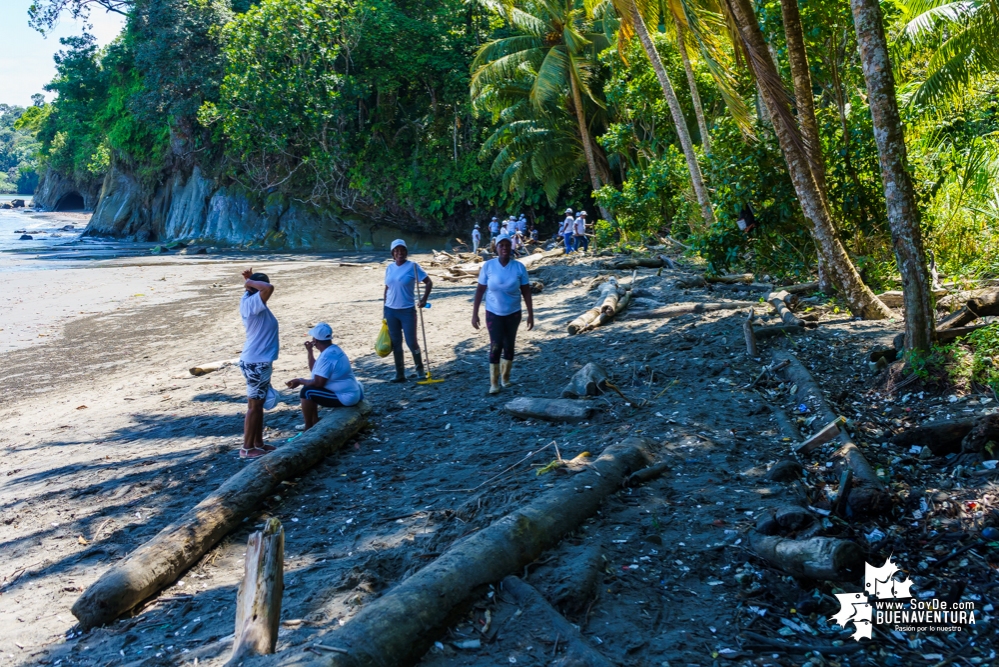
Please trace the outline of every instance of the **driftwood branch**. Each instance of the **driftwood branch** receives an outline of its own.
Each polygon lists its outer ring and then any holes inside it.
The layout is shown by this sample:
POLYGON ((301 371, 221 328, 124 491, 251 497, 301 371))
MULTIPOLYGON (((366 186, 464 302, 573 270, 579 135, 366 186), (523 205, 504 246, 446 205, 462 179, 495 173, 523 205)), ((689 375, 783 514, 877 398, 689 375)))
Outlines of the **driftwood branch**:
POLYGON ((858 545, 850 541, 823 537, 815 537, 804 540, 789 539, 776 536, 766 536, 751 530, 749 540, 750 548, 760 557, 782 570, 795 576, 821 580, 846 581, 855 579, 863 572, 864 560, 864 553, 858 545))
POLYGON ((278 636, 283 589, 283 570, 284 532, 279 519, 270 518, 266 522, 263 530, 252 533, 248 540, 243 579, 238 589, 233 651, 229 663, 235 665, 246 656, 254 654, 260 655, 274 653, 278 636))
POLYGON ((753 322, 755 319, 755 310, 750 307, 748 315, 743 324, 743 329, 747 350, 747 356, 751 358, 758 358, 757 342, 753 326, 753 322))
POLYGON ((754 302, 729 302, 725 303, 695 303, 681 304, 643 311, 632 311, 627 315, 627 319, 648 319, 671 318, 689 314, 697 314, 725 310, 737 310, 749 308, 758 305, 754 302))
POLYGON ((282 481, 311 468, 324 458, 337 450, 366 425, 370 406, 364 401, 357 407, 332 409, 317 425, 295 440, 234 475, 218 489, 127 557, 110 568, 76 600, 71 611, 79 620, 81 628, 86 629, 108 623, 173 582, 227 534, 240 525, 282 481))
POLYGON ((791 326, 803 326, 803 321, 793 314, 789 307, 795 297, 784 290, 769 294, 766 300, 774 309, 776 313, 785 324, 791 326))

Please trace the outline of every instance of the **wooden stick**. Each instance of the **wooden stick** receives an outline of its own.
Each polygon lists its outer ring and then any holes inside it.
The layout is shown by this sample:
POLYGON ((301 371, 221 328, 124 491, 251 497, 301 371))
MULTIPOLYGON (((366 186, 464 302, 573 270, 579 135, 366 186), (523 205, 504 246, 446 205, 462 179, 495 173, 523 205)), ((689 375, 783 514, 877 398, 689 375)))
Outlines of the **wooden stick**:
POLYGON ((241 470, 201 502, 127 557, 110 568, 82 594, 72 607, 73 614, 79 619, 81 629, 87 629, 108 623, 173 582, 227 534, 242 524, 242 520, 257 510, 261 501, 272 493, 281 481, 310 469, 327 456, 336 451, 367 424, 370 405, 363 402, 356 407, 331 409, 317 425, 296 439, 241 470))
POLYGON ((757 302, 728 302, 726 303, 695 303, 681 304, 642 311, 632 311, 627 315, 628 319, 648 319, 671 318, 689 314, 697 314, 715 311, 744 309, 755 306, 757 302))
MULTIPOLYGON (((455 609, 483 586, 520 571, 597 511, 605 498, 617 492, 630 472, 648 465, 650 440, 629 438, 619 444, 608 447, 598 459, 576 474, 485 528, 457 542, 436 560, 367 604, 341 626, 334 620, 331 630, 324 635, 324 643, 348 647, 349 655, 331 654, 323 659, 326 667, 369 667, 404 664, 419 658, 455 609)), ((292 647, 278 655, 276 665, 299 665, 310 659, 300 653, 304 648, 292 647)))
POLYGON ((562 657, 551 663, 553 667, 612 667, 612 663, 588 644, 577 629, 549 604, 537 590, 516 576, 511 575, 503 579, 502 586, 504 592, 508 592, 521 608, 530 610, 532 608, 542 613, 566 646, 566 650, 562 657))
POLYGON ((252 533, 248 540, 243 579, 238 589, 233 651, 229 663, 236 664, 249 655, 274 654, 278 635, 283 589, 283 567, 284 533, 280 520, 271 517, 266 522, 263 530, 252 533))
POLYGON ((747 356, 751 358, 758 358, 758 352, 756 339, 753 327, 753 322, 755 319, 755 312, 753 308, 750 308, 747 318, 743 324, 743 328, 747 350, 747 356))
POLYGON ((631 475, 626 481, 626 486, 630 487, 634 487, 657 478, 672 469, 669 464, 665 462, 661 462, 652 466, 647 467, 637 471, 631 475))
POLYGON ((805 540, 796 540, 773 536, 765 536, 751 530, 749 534, 750 548, 760 557, 784 571, 795 576, 821 580, 844 581, 852 580, 863 571, 864 561, 864 553, 858 545, 851 541, 822 537, 815 537, 805 540))
POLYGON ((190 368, 189 371, 193 376, 202 376, 222 369, 231 366, 238 365, 240 359, 235 359, 218 361, 200 365, 190 368))
POLYGON ((712 283, 724 283, 728 284, 739 283, 752 283, 754 278, 753 273, 747 273, 743 274, 730 274, 718 276, 704 276, 706 281, 712 283))
POLYGON ((797 326, 803 326, 803 322, 790 311, 788 305, 791 295, 785 291, 779 291, 768 295, 766 301, 773 307, 780 318, 786 325, 797 326))

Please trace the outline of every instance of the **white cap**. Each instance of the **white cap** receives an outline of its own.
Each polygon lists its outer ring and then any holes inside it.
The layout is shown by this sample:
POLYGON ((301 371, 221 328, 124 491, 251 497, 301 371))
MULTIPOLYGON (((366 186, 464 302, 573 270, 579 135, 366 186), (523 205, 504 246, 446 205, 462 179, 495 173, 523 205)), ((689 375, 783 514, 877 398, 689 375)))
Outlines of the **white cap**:
POLYGON ((565 211, 566 214, 570 214, 574 211, 570 208, 567 208, 565 211))
POLYGON ((512 243, 511 235, 505 233, 500 235, 494 240, 497 245, 504 240, 512 243))
POLYGON ((480 226, 477 222, 474 227, 475 229, 479 229, 480 227, 480 226))
POLYGON ((391 242, 390 251, 395 249, 396 247, 400 247, 407 248, 406 242, 402 239, 397 239, 391 242))
POLYGON ((311 336, 315 339, 323 341, 330 341, 332 338, 332 329, 326 322, 318 322, 307 334, 311 336))
POLYGON ((587 216, 587 212, 584 210, 583 210, 579 212, 579 215, 585 217, 587 216))
POLYGON ((491 220, 494 221, 498 221, 498 218, 494 216, 491 220))

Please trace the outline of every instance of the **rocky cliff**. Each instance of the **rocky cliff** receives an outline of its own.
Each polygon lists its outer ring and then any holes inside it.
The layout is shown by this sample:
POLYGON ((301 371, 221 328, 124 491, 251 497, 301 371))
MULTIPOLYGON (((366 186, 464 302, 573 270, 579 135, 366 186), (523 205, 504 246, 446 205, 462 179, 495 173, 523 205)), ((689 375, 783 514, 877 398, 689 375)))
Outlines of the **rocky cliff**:
MULTIPOLYGON (((86 234, 92 236, 106 236, 143 241, 164 241, 181 240, 209 245, 287 250, 351 250, 387 248, 392 239, 403 235, 413 248, 443 247, 447 241, 447 237, 403 232, 396 228, 351 215, 342 215, 296 203, 275 203, 256 208, 246 196, 229 188, 219 186, 204 176, 197 166, 189 174, 175 173, 151 194, 131 175, 113 167, 105 177, 86 234)), ((35 201, 47 208, 54 208, 53 195, 35 201)), ((56 182, 56 175, 47 176, 46 181, 56 182)))
POLYGON ((102 188, 102 180, 98 178, 82 180, 72 178, 48 169, 41 177, 37 188, 33 196, 35 204, 47 210, 57 210, 62 202, 69 196, 78 194, 82 197, 85 210, 94 210, 98 203, 102 188))

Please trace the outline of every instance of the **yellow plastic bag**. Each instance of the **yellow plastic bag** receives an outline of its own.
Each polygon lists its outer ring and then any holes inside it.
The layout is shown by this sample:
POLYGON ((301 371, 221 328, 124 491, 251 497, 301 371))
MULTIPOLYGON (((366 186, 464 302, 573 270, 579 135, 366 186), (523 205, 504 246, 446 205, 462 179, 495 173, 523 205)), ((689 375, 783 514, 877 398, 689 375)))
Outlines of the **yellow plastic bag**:
POLYGON ((389 330, 387 325, 387 321, 383 319, 382 326, 374 347, 376 354, 380 357, 385 357, 392 353, 392 342, 389 334, 389 330))

